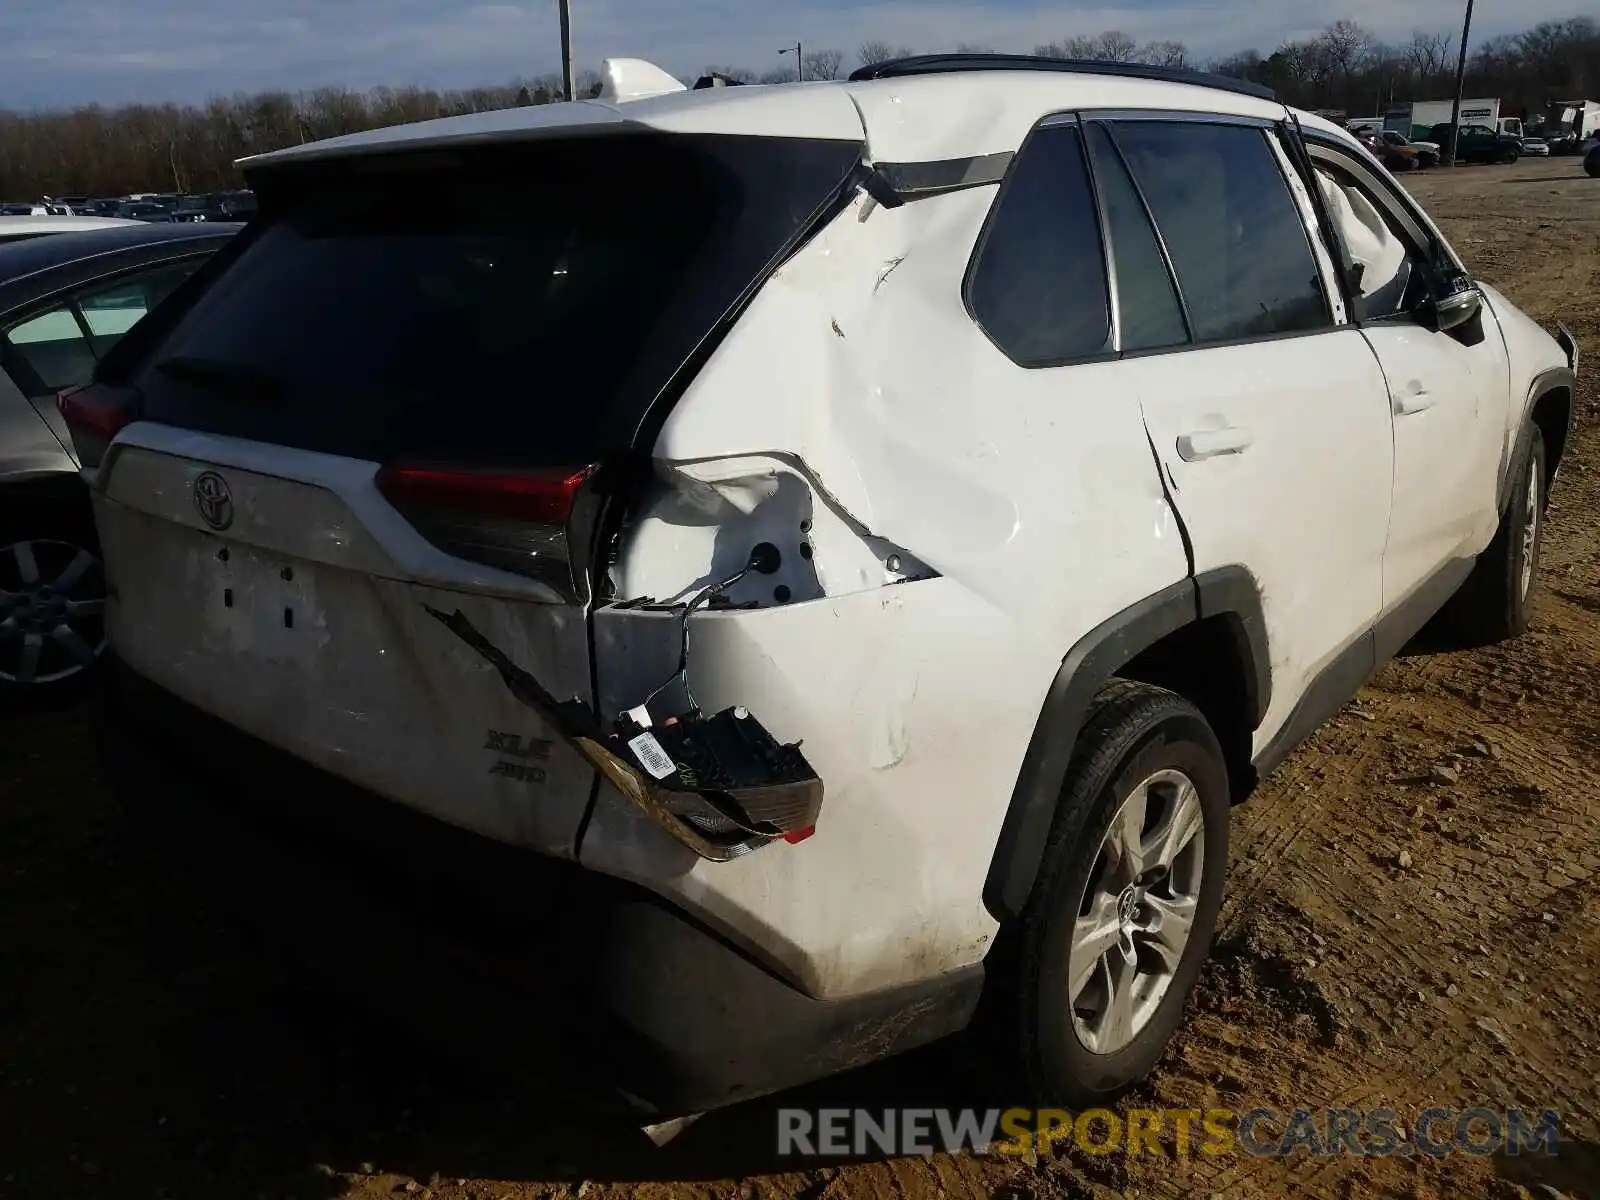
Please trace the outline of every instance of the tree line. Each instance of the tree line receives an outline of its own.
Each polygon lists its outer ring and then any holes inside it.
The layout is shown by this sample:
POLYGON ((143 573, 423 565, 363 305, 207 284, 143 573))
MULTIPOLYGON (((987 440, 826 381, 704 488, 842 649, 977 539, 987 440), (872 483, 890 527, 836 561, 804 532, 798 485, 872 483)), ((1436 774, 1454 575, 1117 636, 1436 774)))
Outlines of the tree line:
MULTIPOLYGON (((135 105, 24 112, 0 110, 0 200, 33 200, 46 195, 116 196, 135 191, 215 191, 242 183, 232 164, 241 157, 289 145, 388 125, 557 100, 563 90, 557 76, 513 79, 499 86, 443 91, 419 87, 266 92, 213 98, 202 105, 135 105)), ((1370 116, 1396 101, 1447 98, 1453 87, 1458 45, 1452 32, 1418 30, 1405 42, 1389 43, 1352 21, 1340 20, 1308 39, 1286 42, 1265 56, 1253 49, 1212 60, 1195 60, 1180 41, 1158 40, 1141 43, 1119 30, 1076 36, 1034 47, 1036 54, 1204 69, 1269 85, 1290 105, 1370 116)), ((1600 97, 1600 22, 1577 16, 1477 43, 1468 60, 1467 94, 1500 97, 1504 112, 1533 116, 1552 101, 1600 97)), ((848 71, 846 55, 837 49, 806 50, 802 64, 806 79, 837 78, 848 71)), ((793 65, 758 73, 735 65, 706 67, 741 82, 784 83, 796 79, 793 65)), ((871 63, 912 54, 908 47, 875 40, 859 46, 853 62, 871 63)), ((599 77, 590 71, 578 79, 580 95, 598 94, 599 77)), ((991 47, 963 44, 957 51, 979 52, 991 47)))

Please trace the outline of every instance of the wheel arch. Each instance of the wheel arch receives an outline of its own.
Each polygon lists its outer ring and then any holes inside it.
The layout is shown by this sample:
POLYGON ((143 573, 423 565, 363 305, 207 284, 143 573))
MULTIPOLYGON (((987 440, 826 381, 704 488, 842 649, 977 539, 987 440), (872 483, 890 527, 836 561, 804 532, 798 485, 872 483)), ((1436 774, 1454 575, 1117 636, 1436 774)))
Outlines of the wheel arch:
POLYGON ((1532 382, 1511 453, 1502 468, 1497 487, 1497 511, 1503 514, 1510 499, 1517 464, 1524 461, 1533 428, 1539 429, 1545 444, 1545 464, 1544 481, 1547 497, 1570 441, 1575 411, 1576 377, 1570 368, 1558 367, 1541 372, 1532 382))
POLYGON ((92 523, 92 509, 88 487, 78 472, 52 470, 0 477, 0 533, 22 526, 27 520, 26 512, 17 507, 22 504, 60 504, 76 518, 92 523))
POLYGON ((1271 672, 1260 590, 1252 574, 1242 566, 1226 566, 1181 580, 1115 614, 1089 632, 1067 652, 1046 696, 1003 821, 983 893, 985 906, 998 920, 1011 920, 1022 912, 1035 881, 1078 737, 1097 691, 1111 676, 1122 675, 1170 688, 1194 702, 1215 726, 1224 746, 1236 799, 1248 774, 1250 740, 1271 702, 1271 672))

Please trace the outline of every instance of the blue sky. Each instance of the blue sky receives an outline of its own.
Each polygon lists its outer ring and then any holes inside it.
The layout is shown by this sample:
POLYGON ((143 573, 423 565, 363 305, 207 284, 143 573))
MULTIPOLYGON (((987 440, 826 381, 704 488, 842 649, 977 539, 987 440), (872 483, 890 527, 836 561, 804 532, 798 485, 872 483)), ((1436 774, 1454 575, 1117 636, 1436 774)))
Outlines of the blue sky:
MULTIPOLYGON (((340 85, 363 88, 382 83, 464 86, 553 71, 559 66, 555 0, 7 0, 0 8, 0 108, 18 109, 132 101, 199 101, 215 93, 340 85)), ((577 63, 594 68, 608 55, 647 57, 683 75, 713 63, 747 65, 759 71, 780 65, 776 48, 802 38, 808 46, 838 48, 852 66, 858 45, 876 38, 929 50, 976 42, 1004 50, 1026 50, 1040 42, 1116 28, 1137 38, 1182 40, 1200 57, 1253 45, 1267 53, 1276 43, 1347 16, 1388 37, 1402 38, 1415 28, 1448 29, 1460 22, 1461 0, 1337 0, 1324 6, 1275 0, 1225 0, 1186 5, 1163 0, 1095 0, 1075 6, 1012 0, 573 0, 577 63)), ((1479 5, 1474 37, 1513 30, 1586 7, 1575 0, 1524 0, 1514 7, 1491 2, 1479 5)))

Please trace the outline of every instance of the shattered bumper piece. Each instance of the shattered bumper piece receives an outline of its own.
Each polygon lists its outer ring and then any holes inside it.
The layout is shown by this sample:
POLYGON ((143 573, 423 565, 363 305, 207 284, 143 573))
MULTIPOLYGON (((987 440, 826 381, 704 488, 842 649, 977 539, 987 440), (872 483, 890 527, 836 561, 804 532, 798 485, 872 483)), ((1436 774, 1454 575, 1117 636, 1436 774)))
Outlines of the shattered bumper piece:
POLYGON ((447 614, 430 607, 426 610, 495 668, 514 697, 534 711, 612 783, 631 802, 685 846, 709 861, 729 861, 776 840, 801 841, 814 830, 823 797, 823 784, 797 745, 781 745, 747 709, 731 707, 708 718, 697 713, 645 728, 626 715, 611 732, 603 731, 591 708, 577 700, 560 701, 479 632, 460 611, 447 614))

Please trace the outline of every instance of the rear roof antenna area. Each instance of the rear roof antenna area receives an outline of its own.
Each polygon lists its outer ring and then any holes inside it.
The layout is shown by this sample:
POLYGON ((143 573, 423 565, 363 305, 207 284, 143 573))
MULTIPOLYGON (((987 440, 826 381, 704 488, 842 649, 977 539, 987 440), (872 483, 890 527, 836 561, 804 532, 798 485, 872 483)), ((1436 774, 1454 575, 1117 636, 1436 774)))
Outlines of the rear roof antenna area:
POLYGON ((665 95, 688 90, 682 82, 660 67, 646 60, 634 58, 611 58, 605 60, 602 69, 602 87, 597 99, 606 103, 622 103, 665 95))

